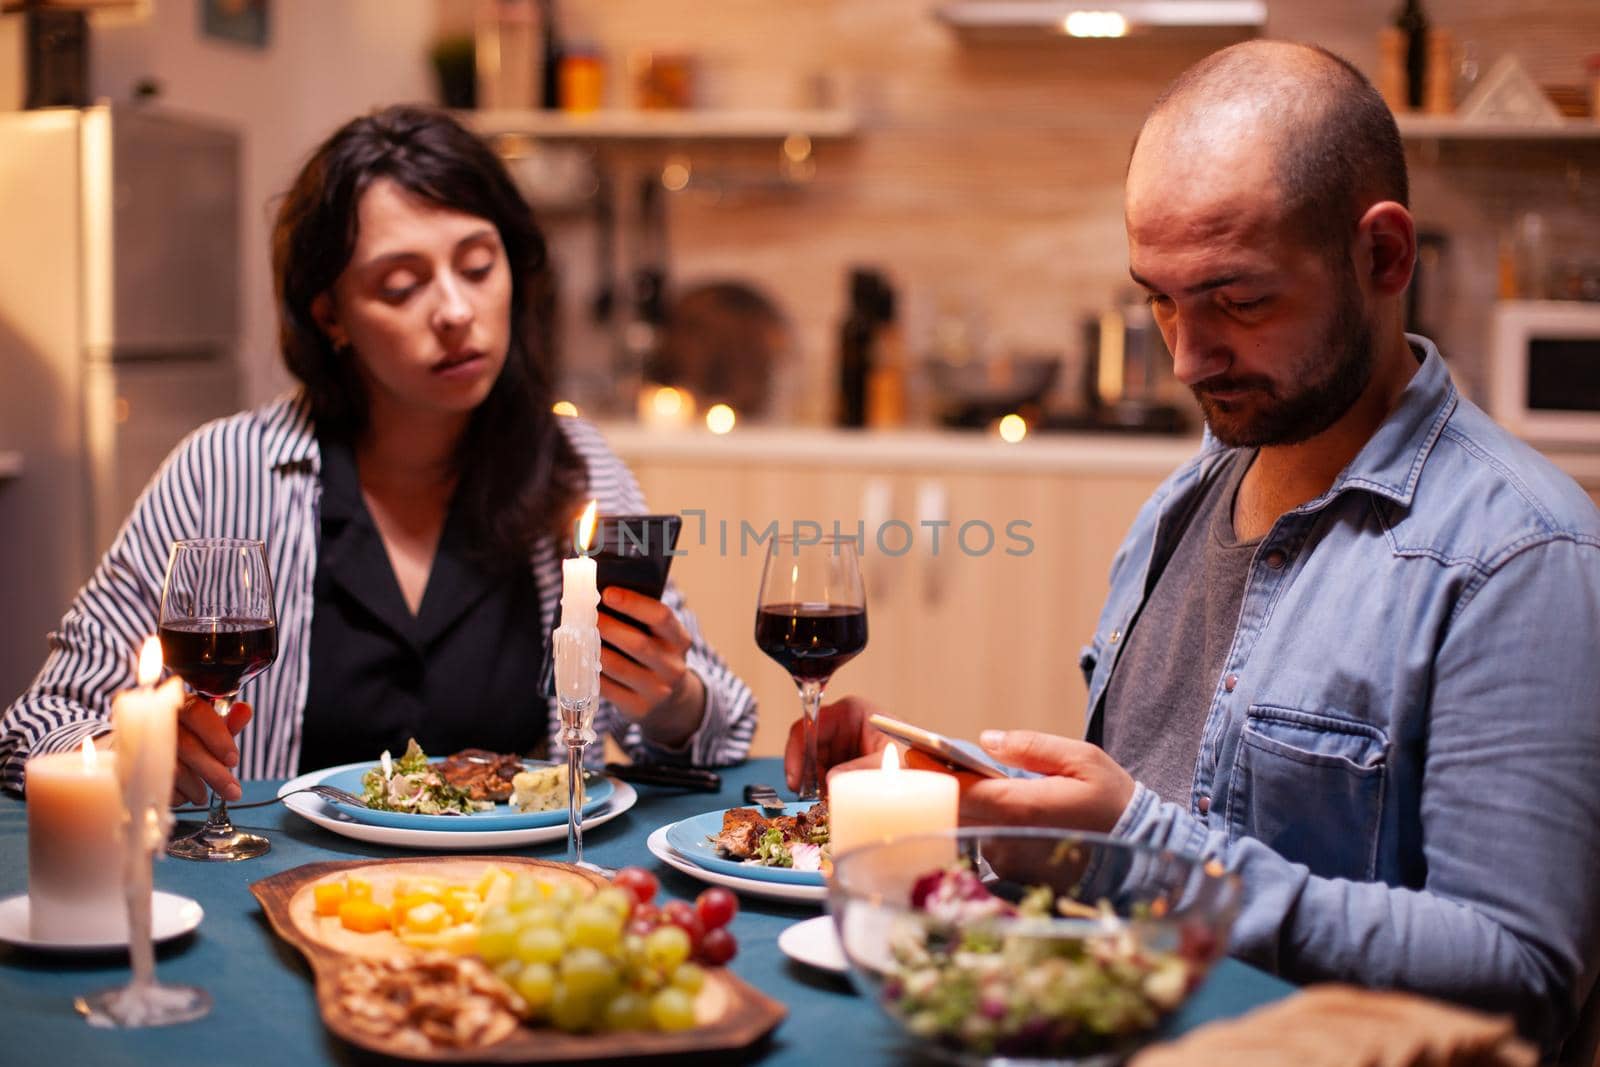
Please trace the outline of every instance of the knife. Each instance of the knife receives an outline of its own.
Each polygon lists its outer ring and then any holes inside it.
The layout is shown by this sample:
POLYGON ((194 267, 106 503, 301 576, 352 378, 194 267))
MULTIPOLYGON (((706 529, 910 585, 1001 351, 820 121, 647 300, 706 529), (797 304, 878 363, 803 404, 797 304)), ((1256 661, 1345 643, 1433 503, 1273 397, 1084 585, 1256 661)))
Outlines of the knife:
POLYGON ((756 804, 768 812, 776 812, 781 815, 785 809, 785 804, 771 785, 755 784, 749 784, 744 787, 743 795, 746 802, 756 804))

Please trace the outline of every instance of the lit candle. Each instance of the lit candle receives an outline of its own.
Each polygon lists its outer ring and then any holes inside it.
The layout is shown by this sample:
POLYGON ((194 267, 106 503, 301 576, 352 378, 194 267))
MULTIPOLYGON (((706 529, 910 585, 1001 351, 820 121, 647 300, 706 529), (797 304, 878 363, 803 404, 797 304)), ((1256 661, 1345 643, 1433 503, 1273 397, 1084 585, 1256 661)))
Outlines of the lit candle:
POLYGON ((177 718, 184 699, 181 679, 173 675, 164 685, 156 686, 162 667, 162 654, 158 638, 151 636, 141 650, 138 671, 139 688, 114 695, 112 706, 112 721, 117 754, 117 775, 123 808, 134 821, 138 848, 151 849, 164 842, 171 818, 168 810, 175 779, 177 718))
MULTIPOLYGON (((598 695, 599 641, 597 626, 599 596, 596 583, 597 564, 594 558, 585 554, 563 561, 563 589, 561 601, 561 622, 554 641, 556 683, 558 696, 570 702, 592 700, 598 695)), ((597 502, 591 499, 579 524, 578 545, 580 553, 587 553, 592 540, 596 519, 597 502)))
POLYGON ((126 937, 127 920, 122 898, 122 864, 121 809, 113 755, 95 751, 92 741, 86 738, 80 751, 36 756, 25 764, 25 780, 28 835, 28 883, 30 935, 40 941, 120 941, 126 937))
POLYGON ((954 830, 958 821, 959 786, 954 776, 936 771, 901 769, 897 747, 891 744, 885 749, 880 770, 861 770, 836 773, 828 781, 829 838, 831 855, 838 857, 851 848, 900 836, 954 830))

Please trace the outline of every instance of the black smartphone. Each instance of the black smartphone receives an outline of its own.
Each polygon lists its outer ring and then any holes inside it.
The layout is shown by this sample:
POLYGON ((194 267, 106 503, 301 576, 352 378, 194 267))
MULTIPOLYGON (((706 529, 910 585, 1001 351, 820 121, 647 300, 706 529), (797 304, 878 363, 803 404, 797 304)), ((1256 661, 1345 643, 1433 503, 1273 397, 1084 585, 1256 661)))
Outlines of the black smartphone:
MULTIPOLYGON (((601 592, 613 585, 659 600, 663 594, 682 522, 679 515, 625 515, 604 517, 599 520, 592 555, 596 562, 596 584, 601 592)), ((640 628, 645 628, 628 616, 611 608, 602 602, 599 608, 601 612, 640 628)))

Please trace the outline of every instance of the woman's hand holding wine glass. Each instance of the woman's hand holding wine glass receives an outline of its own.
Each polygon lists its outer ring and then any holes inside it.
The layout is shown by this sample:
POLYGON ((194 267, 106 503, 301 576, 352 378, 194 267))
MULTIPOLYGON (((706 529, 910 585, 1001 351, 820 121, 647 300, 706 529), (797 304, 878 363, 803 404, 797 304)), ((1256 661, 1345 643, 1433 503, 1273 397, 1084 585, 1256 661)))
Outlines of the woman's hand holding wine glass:
POLYGON ((253 717, 253 709, 247 703, 237 702, 232 704, 225 715, 219 715, 211 699, 192 693, 179 711, 177 767, 174 803, 207 804, 208 786, 230 801, 238 800, 242 790, 234 772, 240 755, 235 739, 253 717))

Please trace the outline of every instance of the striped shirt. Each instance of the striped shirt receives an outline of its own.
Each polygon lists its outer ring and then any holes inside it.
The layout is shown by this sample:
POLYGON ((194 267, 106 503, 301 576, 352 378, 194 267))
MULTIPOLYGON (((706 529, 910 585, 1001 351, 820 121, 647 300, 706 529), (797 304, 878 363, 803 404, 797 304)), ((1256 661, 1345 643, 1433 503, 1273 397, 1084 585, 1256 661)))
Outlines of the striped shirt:
MULTIPOLYGON (((139 645, 156 631, 161 591, 170 544, 176 539, 202 537, 257 538, 265 543, 278 611, 279 656, 274 666, 246 684, 239 697, 254 707, 254 721, 238 736, 240 778, 280 778, 295 775, 300 753, 302 713, 308 688, 313 591, 318 549, 321 458, 308 403, 299 392, 262 407, 208 423, 189 435, 163 463, 95 571, 48 640, 49 654, 34 683, 0 716, 0 786, 20 792, 25 760, 32 754, 68 751, 108 729, 111 695, 134 684, 139 645)), ((603 700, 597 712, 595 729, 610 733, 633 758, 725 766, 746 757, 758 712, 749 689, 706 643, 675 585, 669 581, 663 600, 681 619, 693 640, 685 659, 706 685, 704 721, 682 749, 669 750, 652 743, 634 721, 603 700)), ((636 480, 591 424, 577 418, 560 418, 559 424, 588 468, 588 494, 598 499, 601 514, 639 514, 647 510, 636 480)), ((533 545, 530 561, 538 583, 544 633, 554 629, 562 583, 558 545, 543 535, 533 545)), ((552 694, 547 697, 549 737, 559 744, 559 708, 552 694)), ((548 692, 548 665, 529 665, 529 684, 548 692)))

